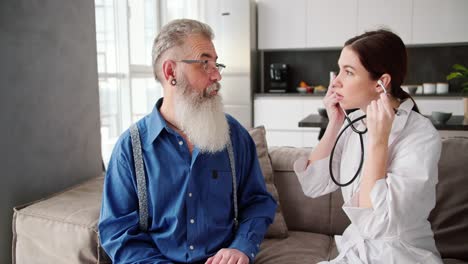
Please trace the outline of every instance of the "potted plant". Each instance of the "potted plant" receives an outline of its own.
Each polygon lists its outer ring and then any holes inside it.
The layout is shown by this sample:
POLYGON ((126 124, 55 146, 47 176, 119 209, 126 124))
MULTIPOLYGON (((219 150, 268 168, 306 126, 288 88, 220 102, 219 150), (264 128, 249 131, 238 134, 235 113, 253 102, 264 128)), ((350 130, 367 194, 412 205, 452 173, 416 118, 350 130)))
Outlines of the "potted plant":
POLYGON ((464 116, 465 120, 468 120, 468 70, 465 66, 458 64, 454 64, 453 67, 454 71, 448 74, 446 78, 447 78, 447 80, 459 79, 461 81, 462 93, 464 104, 464 116))

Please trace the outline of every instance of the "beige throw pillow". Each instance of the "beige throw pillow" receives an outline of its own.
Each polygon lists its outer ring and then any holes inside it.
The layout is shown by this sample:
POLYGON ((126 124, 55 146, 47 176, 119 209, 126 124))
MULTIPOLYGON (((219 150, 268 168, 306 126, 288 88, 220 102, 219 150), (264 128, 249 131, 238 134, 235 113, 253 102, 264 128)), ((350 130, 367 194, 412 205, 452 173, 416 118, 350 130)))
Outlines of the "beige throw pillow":
POLYGON ((286 238, 288 235, 288 229, 281 210, 281 206, 279 204, 279 199, 277 190, 274 184, 273 171, 272 164, 269 156, 267 144, 265 136, 266 132, 264 127, 260 126, 249 130, 249 132, 255 143, 258 157, 260 165, 265 181, 267 189, 274 198, 278 203, 278 205, 273 223, 270 226, 265 236, 267 238, 286 238))

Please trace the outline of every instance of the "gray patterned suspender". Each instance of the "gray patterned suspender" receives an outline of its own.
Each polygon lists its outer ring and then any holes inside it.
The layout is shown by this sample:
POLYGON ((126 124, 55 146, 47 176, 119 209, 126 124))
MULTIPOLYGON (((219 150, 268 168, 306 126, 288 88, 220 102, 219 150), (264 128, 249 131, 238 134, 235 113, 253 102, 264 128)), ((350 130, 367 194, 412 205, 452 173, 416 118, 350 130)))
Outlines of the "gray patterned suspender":
POLYGON ((131 139, 135 168, 137 187, 137 192, 139 203, 139 225, 141 230, 146 232, 148 228, 148 204, 147 199, 146 180, 143 162, 140 138, 138 128, 136 124, 133 124, 130 128, 131 139))
MULTIPOLYGON (((148 229, 148 208, 147 195, 146 180, 142 155, 140 138, 138 128, 135 122, 130 128, 130 132, 135 168, 137 187, 137 192, 139 203, 139 226, 142 231, 146 232, 148 229)), ((238 226, 238 216, 237 193, 237 186, 235 164, 234 154, 231 140, 229 137, 229 141, 227 147, 229 158, 231 170, 233 187, 233 194, 234 216, 234 229, 237 230, 238 226)))
POLYGON ((233 191, 233 196, 234 216, 234 230, 236 231, 238 227, 238 214, 237 193, 237 184, 236 177, 235 162, 233 149, 232 144, 230 137, 229 136, 229 141, 227 145, 227 149, 229 157, 230 164, 232 177, 233 191))

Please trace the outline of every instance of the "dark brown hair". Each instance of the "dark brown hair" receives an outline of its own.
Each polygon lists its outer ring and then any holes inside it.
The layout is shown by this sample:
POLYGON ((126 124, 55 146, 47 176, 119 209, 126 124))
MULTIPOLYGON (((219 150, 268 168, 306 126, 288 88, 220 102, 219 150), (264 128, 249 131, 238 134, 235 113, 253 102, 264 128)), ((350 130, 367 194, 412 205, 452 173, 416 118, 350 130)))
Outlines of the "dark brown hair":
POLYGON ((420 112, 413 98, 400 87, 405 79, 407 70, 407 54, 405 45, 399 36, 388 30, 381 29, 379 30, 366 32, 358 36, 352 38, 345 42, 345 47, 349 47, 356 53, 365 69, 369 72, 371 79, 378 80, 385 72, 391 76, 391 88, 389 92, 394 97, 403 100, 410 98, 414 104, 413 110, 420 112))

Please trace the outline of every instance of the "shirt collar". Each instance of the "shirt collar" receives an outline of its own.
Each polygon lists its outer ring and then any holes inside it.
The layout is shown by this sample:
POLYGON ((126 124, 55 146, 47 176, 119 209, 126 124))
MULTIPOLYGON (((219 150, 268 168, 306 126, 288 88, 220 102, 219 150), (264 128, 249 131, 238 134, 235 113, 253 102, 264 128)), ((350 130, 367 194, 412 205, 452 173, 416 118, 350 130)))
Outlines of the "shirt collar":
POLYGON ((160 134, 161 132, 164 128, 168 129, 166 121, 164 119, 161 114, 159 109, 162 105, 163 101, 163 98, 160 98, 155 105, 152 111, 147 119, 145 120, 147 129, 147 136, 143 143, 146 145, 151 145, 154 141, 160 134))
POLYGON ((414 103, 410 98, 400 103, 400 105, 397 110, 397 111, 390 135, 389 136, 389 140, 388 145, 391 145, 394 141, 400 134, 405 126, 411 112, 414 106, 414 103))

